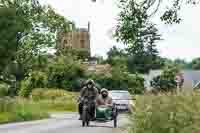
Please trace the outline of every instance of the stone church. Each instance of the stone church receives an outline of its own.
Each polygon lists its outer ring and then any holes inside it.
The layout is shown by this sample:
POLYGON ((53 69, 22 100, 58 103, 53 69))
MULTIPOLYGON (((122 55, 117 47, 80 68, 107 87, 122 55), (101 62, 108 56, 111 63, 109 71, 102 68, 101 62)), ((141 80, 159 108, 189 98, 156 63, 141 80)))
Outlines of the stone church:
POLYGON ((57 48, 60 49, 67 49, 69 48, 79 50, 84 50, 88 52, 89 54, 91 53, 90 50, 90 23, 88 23, 88 27, 86 28, 81 28, 77 29, 74 31, 63 33, 59 33, 58 36, 57 48))

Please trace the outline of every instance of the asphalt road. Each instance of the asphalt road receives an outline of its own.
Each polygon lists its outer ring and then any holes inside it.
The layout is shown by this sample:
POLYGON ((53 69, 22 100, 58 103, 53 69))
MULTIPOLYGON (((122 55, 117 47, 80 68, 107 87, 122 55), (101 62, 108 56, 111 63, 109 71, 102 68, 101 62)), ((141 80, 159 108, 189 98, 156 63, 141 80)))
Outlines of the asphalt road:
POLYGON ((112 122, 102 123, 96 122, 92 122, 90 127, 81 127, 81 121, 77 120, 78 119, 78 115, 75 113, 55 113, 51 114, 51 119, 35 121, 30 122, 16 123, 10 124, 0 125, 0 133, 120 133, 120 130, 126 126, 128 122, 127 117, 126 115, 120 115, 118 120, 119 124, 117 129, 113 129, 113 124, 112 122))

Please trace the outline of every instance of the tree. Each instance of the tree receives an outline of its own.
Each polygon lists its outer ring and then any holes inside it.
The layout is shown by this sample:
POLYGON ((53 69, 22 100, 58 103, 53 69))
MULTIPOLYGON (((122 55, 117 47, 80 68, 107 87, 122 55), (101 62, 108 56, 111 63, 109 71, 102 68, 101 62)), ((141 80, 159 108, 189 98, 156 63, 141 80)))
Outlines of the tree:
MULTIPOLYGON (((164 8, 166 8, 164 12, 161 16, 161 20, 168 24, 179 23, 180 23, 182 19, 179 14, 184 4, 186 4, 197 5, 199 2, 199 0, 172 0, 171 2, 170 0, 164 8)), ((166 2, 165 0, 143 0, 139 1, 135 0, 131 0, 135 3, 133 4, 139 4, 139 5, 141 8, 141 10, 146 10, 148 13, 147 17, 150 18, 158 13, 159 9, 163 8, 164 7, 162 6, 166 4, 165 1, 166 2)), ((124 2, 127 0, 120 0, 120 2, 124 2)), ((94 2, 96 2, 96 0, 91 0, 94 2)))
POLYGON ((118 56, 126 56, 126 54, 124 50, 120 49, 115 46, 114 46, 108 51, 107 56, 108 54, 108 59, 118 56))
POLYGON ((200 70, 200 58, 195 58, 197 59, 193 59, 192 62, 192 68, 196 70, 200 70))
MULTIPOLYGON (((129 65, 136 64, 137 64, 139 68, 144 67, 149 69, 145 69, 145 73, 147 70, 147 72, 151 69, 153 69, 154 64, 157 63, 158 53, 155 43, 160 40, 161 40, 161 37, 155 25, 156 24, 151 23, 148 17, 148 15, 147 10, 137 3, 133 0, 129 0, 127 1, 122 0, 120 3, 121 13, 120 11, 119 16, 118 23, 115 35, 116 39, 121 42, 127 45, 128 46, 127 50, 129 57, 130 55, 129 60, 133 63, 129 63, 129 65)), ((135 69, 133 72, 137 70, 139 69, 135 69)), ((142 71, 138 70, 140 71, 138 72, 144 72, 142 71)))
POLYGON ((16 20, 18 19, 16 14, 16 10, 13 8, 0 8, 0 37, 1 35, 0 42, 0 61, 1 59, 0 66, 0 73, 2 73, 7 64, 11 63, 10 62, 13 58, 16 52, 17 44, 16 36, 18 31, 23 30, 23 25, 19 25, 21 24, 16 20))
POLYGON ((48 72, 47 70, 48 75, 49 87, 54 88, 60 88, 67 89, 71 89, 72 87, 73 82, 76 81, 76 80, 84 77, 84 69, 81 68, 81 65, 79 61, 73 58, 73 56, 67 55, 69 56, 65 56, 61 55, 62 56, 58 56, 53 60, 49 63, 48 68, 48 72))
MULTIPOLYGON (((20 33, 20 36, 18 36, 18 42, 16 47, 14 47, 16 52, 13 52, 15 59, 15 61, 19 67, 18 68, 17 72, 23 72, 17 74, 23 75, 31 68, 30 65, 34 56, 37 57, 45 52, 50 48, 55 47, 56 41, 56 33, 62 31, 66 31, 73 30, 71 29, 76 27, 75 26, 72 22, 67 20, 62 16, 58 14, 54 11, 54 9, 49 6, 45 5, 41 5, 38 0, 15 0, 17 1, 9 0, 0 0, 0 4, 2 7, 7 9, 12 8, 16 10, 16 18, 14 22, 20 23, 20 27, 23 27, 23 29, 17 30, 15 33, 15 39, 16 41, 16 33, 20 33)), ((12 31, 8 31, 7 29, 7 35, 12 34, 15 32, 12 31)), ((16 80, 20 80, 19 76, 16 75, 16 80)))
POLYGON ((184 61, 186 60, 180 59, 176 59, 173 61, 175 62, 173 63, 181 69, 192 69, 192 64, 191 63, 184 61))
POLYGON ((134 73, 138 72, 141 73, 148 73, 150 69, 151 70, 154 70, 163 68, 165 65, 164 61, 161 57, 157 56, 154 57, 154 61, 152 63, 152 57, 137 55, 131 55, 133 56, 129 56, 128 61, 128 68, 129 72, 134 73))
POLYGON ((108 51, 107 56, 108 54, 107 62, 113 66, 122 66, 126 67, 127 65, 127 58, 128 60, 127 56, 128 57, 125 51, 125 50, 117 48, 118 47, 114 46, 108 51))

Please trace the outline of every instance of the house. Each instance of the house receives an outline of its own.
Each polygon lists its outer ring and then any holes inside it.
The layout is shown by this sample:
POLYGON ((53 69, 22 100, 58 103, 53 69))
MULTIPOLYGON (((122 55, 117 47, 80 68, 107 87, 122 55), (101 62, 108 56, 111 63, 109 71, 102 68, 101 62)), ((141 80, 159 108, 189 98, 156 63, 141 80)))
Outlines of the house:
POLYGON ((107 64, 84 64, 84 68, 89 72, 100 73, 106 73, 110 72, 111 68, 111 65, 107 64))
MULTIPOLYGON (((196 70, 182 70, 181 72, 183 75, 184 81, 183 86, 183 90, 192 90, 198 88, 200 88, 200 71, 196 70)), ((148 90, 146 91, 151 90, 153 89, 150 84, 150 83, 153 79, 154 78, 162 74, 162 70, 151 70, 148 75, 145 75, 145 88, 148 90)))

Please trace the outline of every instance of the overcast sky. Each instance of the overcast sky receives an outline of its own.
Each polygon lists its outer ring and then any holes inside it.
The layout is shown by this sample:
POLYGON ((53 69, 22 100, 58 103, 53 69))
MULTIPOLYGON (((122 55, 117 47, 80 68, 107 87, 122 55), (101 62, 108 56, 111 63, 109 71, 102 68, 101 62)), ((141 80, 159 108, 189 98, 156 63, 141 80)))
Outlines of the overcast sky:
MULTIPOLYGON (((54 7, 56 11, 63 15, 67 18, 74 21, 77 27, 86 27, 89 20, 91 23, 91 49, 93 55, 101 55, 105 56, 107 51, 114 45, 116 45, 119 47, 123 47, 123 44, 119 44, 115 42, 116 41, 109 36, 109 31, 114 28, 116 24, 116 20, 119 10, 116 5, 116 0, 97 0, 100 1, 96 3, 92 3, 91 0, 44 0, 50 4, 54 7)), ((168 57, 172 59, 176 58, 180 58, 188 60, 188 61, 196 57, 200 57, 200 16, 199 18, 200 10, 200 5, 195 7, 186 7, 182 10, 181 14, 184 20, 181 24, 172 26, 165 25, 160 21, 158 17, 152 19, 158 26, 160 33, 162 33, 164 41, 158 42, 157 45, 161 55, 165 57, 168 57)))

